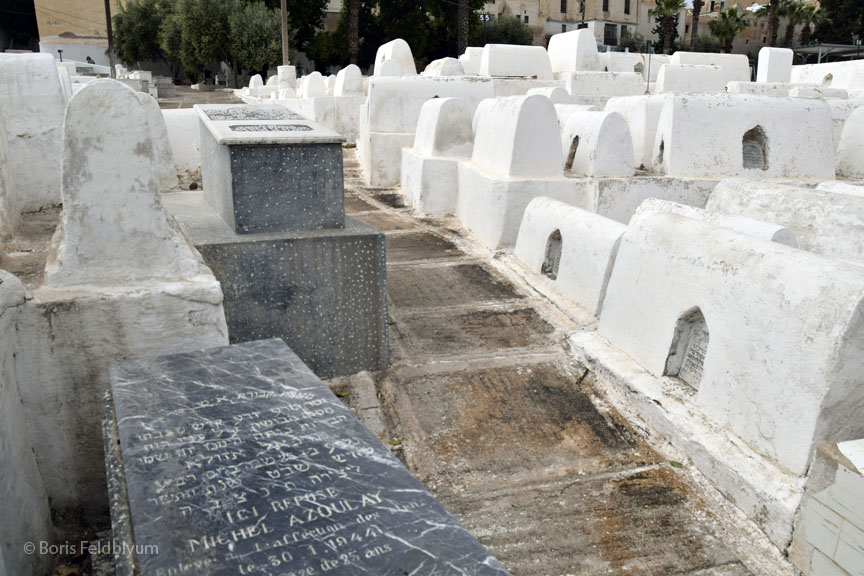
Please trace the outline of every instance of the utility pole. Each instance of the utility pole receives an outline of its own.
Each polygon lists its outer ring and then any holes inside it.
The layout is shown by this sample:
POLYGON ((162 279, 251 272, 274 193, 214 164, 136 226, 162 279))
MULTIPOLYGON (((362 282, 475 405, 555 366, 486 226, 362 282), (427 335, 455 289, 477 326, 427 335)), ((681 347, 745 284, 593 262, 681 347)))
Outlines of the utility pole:
POLYGON ((106 23, 108 46, 108 52, 110 72, 110 78, 116 78, 115 61, 113 39, 112 22, 111 13, 110 0, 105 0, 105 7, 106 23))
POLYGON ((459 0, 458 11, 457 35, 458 39, 458 54, 463 54, 467 48, 469 27, 469 13, 468 0, 459 0))
POLYGON ((287 66, 290 62, 289 53, 288 29, 287 6, 286 0, 281 0, 281 30, 282 52, 282 64, 287 66))

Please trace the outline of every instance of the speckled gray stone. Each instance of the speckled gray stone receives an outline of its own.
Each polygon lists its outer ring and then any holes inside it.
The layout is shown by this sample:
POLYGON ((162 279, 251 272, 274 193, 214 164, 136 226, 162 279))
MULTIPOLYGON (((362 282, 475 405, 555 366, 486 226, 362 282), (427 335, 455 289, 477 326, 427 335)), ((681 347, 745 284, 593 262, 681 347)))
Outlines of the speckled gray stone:
POLYGON ((203 186, 206 200, 235 233, 244 234, 341 227, 344 223, 343 165, 341 144, 344 139, 334 132, 280 106, 269 105, 253 106, 197 105, 201 126, 200 130, 203 186))
POLYGON ((115 540, 126 543, 138 553, 129 560, 134 574, 269 575, 476 575, 505 576, 509 574, 362 425, 281 341, 270 340, 119 364, 111 368, 113 402, 116 436, 107 443, 117 460, 108 472, 118 477, 111 490, 127 489, 127 517, 116 525, 115 540))
POLYGON ((230 340, 234 343, 276 337, 282 338, 322 378, 385 368, 389 363, 385 241, 383 233, 347 217, 343 228, 248 235, 235 235, 203 200, 201 191, 165 194, 163 203, 201 254, 222 286, 230 340))

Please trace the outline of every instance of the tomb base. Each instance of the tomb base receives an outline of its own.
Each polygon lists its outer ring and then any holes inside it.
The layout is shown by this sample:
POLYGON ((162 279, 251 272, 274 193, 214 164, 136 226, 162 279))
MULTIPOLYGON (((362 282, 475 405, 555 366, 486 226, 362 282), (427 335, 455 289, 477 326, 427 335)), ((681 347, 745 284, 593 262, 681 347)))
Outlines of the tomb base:
POLYGON ((455 213, 458 195, 458 158, 436 157, 420 154, 413 149, 402 148, 402 177, 401 186, 410 203, 416 210, 425 215, 435 215, 450 214, 455 213))
MULTIPOLYGON (((363 143, 360 151, 363 162, 363 173, 364 181, 368 186, 377 187, 393 187, 399 185, 401 173, 401 149, 413 147, 415 133, 391 133, 369 132, 363 143)), ((360 140, 364 140, 362 128, 360 140)))
POLYGON ((322 378, 385 368, 389 363, 389 341, 387 329, 387 307, 385 242, 383 233, 347 217, 344 228, 236 235, 206 202, 201 192, 182 192, 164 196, 163 202, 221 283, 230 341, 236 343, 276 337, 281 338, 322 378))
POLYGON ((578 188, 574 180, 563 178, 508 178, 487 171, 472 162, 461 162, 458 167, 459 193, 456 214, 464 226, 470 230, 491 250, 511 250, 515 245, 523 214, 530 201, 541 196, 547 196, 571 204, 577 201, 578 188))
POLYGON ((761 528, 772 542, 782 550, 786 548, 792 535, 793 519, 802 497, 804 479, 780 469, 699 413, 687 391, 670 383, 671 379, 655 378, 628 356, 594 333, 580 332, 572 335, 569 340, 573 356, 597 375, 597 386, 617 406, 636 416, 680 451, 719 491, 761 528))

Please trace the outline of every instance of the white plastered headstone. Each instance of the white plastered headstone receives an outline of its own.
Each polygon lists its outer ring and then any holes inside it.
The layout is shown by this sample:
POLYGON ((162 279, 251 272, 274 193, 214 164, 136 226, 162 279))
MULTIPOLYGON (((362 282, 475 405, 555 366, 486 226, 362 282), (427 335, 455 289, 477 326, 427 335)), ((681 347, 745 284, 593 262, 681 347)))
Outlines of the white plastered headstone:
POLYGON ((103 79, 89 84, 75 95, 67 107, 63 136, 62 182, 63 214, 61 227, 55 237, 55 245, 45 269, 45 284, 55 287, 75 285, 123 285, 143 280, 190 279, 199 275, 199 266, 192 250, 170 222, 160 200, 155 152, 146 114, 135 92, 119 82, 103 79))

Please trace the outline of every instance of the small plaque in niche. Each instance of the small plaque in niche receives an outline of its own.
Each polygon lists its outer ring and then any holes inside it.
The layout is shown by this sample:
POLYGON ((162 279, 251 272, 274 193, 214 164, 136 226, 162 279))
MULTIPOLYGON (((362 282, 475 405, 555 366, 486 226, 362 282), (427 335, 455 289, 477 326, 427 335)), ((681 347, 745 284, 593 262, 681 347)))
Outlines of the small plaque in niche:
POLYGON ((235 132, 298 132, 313 131, 312 127, 306 125, 296 124, 279 124, 277 125, 231 125, 230 129, 235 132))
POLYGON ((289 110, 276 107, 269 107, 265 108, 245 106, 238 106, 229 108, 208 110, 204 111, 210 120, 215 121, 227 121, 250 120, 260 121, 285 120, 303 120, 303 117, 289 110))
POLYGON ((691 334, 680 370, 678 374, 679 378, 683 380, 693 387, 697 389, 702 378, 705 357, 709 340, 709 334, 706 326, 703 321, 694 325, 691 334))

